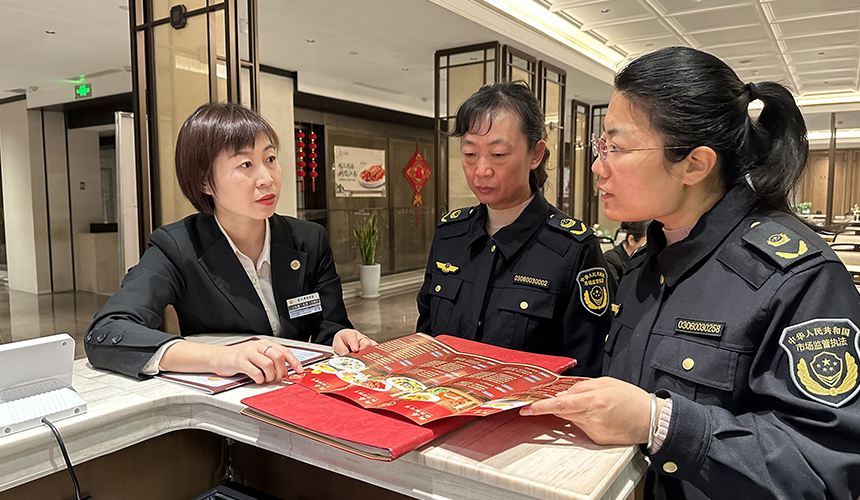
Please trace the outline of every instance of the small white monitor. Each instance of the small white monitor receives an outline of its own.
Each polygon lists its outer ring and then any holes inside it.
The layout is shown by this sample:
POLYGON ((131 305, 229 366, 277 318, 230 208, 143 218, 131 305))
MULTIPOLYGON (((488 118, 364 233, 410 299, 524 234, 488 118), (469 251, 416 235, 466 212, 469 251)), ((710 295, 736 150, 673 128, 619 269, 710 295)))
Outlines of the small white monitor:
POLYGON ((40 425, 42 416, 54 421, 86 412, 86 402, 72 389, 72 378, 74 358, 75 340, 66 333, 0 345, 0 437, 40 425))

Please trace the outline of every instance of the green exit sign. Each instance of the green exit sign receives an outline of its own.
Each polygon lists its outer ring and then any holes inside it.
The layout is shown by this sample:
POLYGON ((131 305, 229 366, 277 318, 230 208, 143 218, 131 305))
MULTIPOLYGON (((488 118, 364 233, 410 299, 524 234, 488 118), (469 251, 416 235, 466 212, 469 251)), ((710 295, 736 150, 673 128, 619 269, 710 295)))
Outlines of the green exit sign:
POLYGON ((93 88, 91 84, 83 83, 85 84, 75 85, 75 99, 86 98, 91 97, 93 88))

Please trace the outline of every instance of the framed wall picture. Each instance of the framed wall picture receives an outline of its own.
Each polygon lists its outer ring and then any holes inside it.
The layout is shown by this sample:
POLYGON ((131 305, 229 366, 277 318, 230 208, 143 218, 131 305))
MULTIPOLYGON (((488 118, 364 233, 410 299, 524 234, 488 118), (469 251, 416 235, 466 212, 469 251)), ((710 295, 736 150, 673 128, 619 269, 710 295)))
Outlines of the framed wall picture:
POLYGON ((385 150, 380 150, 340 146, 334 145, 335 197, 386 197, 386 171, 385 150))

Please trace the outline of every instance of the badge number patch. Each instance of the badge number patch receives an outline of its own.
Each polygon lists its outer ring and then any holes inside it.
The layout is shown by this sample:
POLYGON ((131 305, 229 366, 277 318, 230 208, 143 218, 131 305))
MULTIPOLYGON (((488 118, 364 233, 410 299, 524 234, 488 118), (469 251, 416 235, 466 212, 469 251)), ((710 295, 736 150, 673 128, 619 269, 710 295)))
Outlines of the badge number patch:
POLYGON ((606 281, 606 272, 603 268, 597 267, 581 271, 577 277, 581 302, 586 309, 593 314, 600 316, 608 310, 609 302, 608 291, 606 281))
POLYGON ((860 390, 858 383, 858 335, 860 331, 850 319, 817 319, 791 326, 783 330, 780 340, 781 347, 787 352, 789 359, 789 368, 794 385, 810 399, 835 407, 840 407, 854 397, 860 390))

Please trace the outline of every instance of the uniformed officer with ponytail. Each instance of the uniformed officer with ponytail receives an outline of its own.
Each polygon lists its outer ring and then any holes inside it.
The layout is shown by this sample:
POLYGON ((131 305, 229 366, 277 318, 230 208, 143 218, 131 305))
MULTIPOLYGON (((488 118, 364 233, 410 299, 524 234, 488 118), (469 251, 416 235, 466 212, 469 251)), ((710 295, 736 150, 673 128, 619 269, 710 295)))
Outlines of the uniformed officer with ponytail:
POLYGON ((613 220, 656 219, 649 227, 646 252, 634 259, 620 284, 607 344, 604 377, 578 384, 565 395, 533 404, 520 412, 526 415, 554 413, 573 422, 598 444, 641 444, 651 463, 646 482, 646 497, 676 499, 857 499, 860 492, 860 383, 858 379, 860 298, 846 269, 822 239, 790 211, 788 197, 806 165, 807 147, 805 122, 789 91, 778 83, 743 83, 722 60, 692 48, 670 47, 638 58, 617 74, 602 136, 594 139, 596 159, 593 165, 606 215, 613 220), (757 99, 764 105, 757 119, 750 116, 747 106, 757 99))
POLYGON ((507 82, 481 88, 459 107, 453 136, 461 139, 462 164, 468 185, 481 204, 453 211, 442 217, 435 234, 422 287, 418 296, 419 318, 416 331, 434 335, 447 334, 519 350, 574 357, 578 362, 572 373, 599 376, 603 357, 602 346, 609 327, 609 299, 604 261, 593 231, 582 222, 564 214, 546 200, 541 191, 547 178, 546 165, 549 154, 544 137, 544 115, 536 98, 523 83, 507 82))

